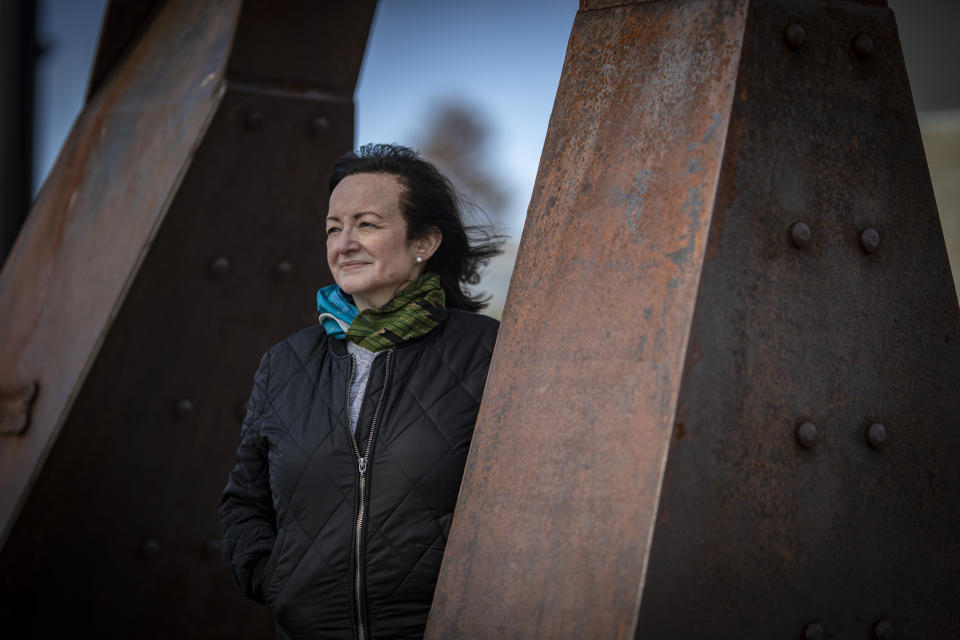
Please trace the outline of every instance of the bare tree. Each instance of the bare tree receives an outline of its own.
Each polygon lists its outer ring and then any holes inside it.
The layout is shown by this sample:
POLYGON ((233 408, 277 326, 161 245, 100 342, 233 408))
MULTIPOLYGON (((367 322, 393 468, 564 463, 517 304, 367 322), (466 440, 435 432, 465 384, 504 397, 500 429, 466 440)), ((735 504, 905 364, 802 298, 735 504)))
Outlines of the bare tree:
POLYGON ((454 184, 468 202, 481 208, 493 222, 499 226, 503 224, 506 214, 505 208, 509 200, 508 190, 493 168, 494 152, 491 148, 493 130, 487 118, 478 107, 459 99, 448 99, 437 103, 432 107, 426 120, 426 127, 417 140, 421 153, 438 167, 454 184))

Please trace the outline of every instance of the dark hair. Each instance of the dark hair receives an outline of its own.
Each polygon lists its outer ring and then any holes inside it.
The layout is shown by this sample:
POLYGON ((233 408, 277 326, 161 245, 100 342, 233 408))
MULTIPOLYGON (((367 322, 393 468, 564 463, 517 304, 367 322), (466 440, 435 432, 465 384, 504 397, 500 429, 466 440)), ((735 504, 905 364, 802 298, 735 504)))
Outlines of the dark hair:
POLYGON ((365 173, 381 173, 395 175, 404 187, 400 202, 402 214, 407 224, 407 238, 412 241, 436 227, 442 234, 441 244, 426 265, 426 270, 439 276, 445 294, 447 307, 479 312, 489 300, 489 296, 468 293, 463 285, 475 285, 480 281, 479 269, 493 257, 501 253, 502 236, 492 232, 489 225, 467 226, 463 221, 461 200, 451 182, 414 150, 397 144, 368 144, 339 158, 332 168, 328 182, 330 193, 346 176, 365 173))

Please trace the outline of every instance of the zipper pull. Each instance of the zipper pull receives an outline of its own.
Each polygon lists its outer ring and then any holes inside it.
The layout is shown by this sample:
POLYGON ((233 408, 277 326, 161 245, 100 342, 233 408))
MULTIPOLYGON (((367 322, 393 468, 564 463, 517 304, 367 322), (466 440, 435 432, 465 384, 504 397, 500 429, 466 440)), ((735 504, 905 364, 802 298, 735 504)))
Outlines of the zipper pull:
POLYGON ((367 465, 367 457, 362 457, 358 459, 358 464, 359 472, 361 477, 365 476, 367 465))

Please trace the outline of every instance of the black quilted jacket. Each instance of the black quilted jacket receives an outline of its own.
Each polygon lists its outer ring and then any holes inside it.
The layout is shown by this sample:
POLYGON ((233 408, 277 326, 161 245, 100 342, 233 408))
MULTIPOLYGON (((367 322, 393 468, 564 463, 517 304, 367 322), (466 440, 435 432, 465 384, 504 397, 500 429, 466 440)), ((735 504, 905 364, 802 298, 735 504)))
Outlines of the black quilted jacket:
POLYGON ((374 361, 359 415, 356 438, 351 436, 346 403, 353 364, 343 342, 327 337, 319 325, 295 334, 266 352, 257 371, 235 465, 222 496, 219 514, 223 555, 244 594, 273 608, 279 638, 393 639, 422 637, 430 607, 499 323, 489 317, 450 309, 444 323, 425 336, 379 353, 374 361))

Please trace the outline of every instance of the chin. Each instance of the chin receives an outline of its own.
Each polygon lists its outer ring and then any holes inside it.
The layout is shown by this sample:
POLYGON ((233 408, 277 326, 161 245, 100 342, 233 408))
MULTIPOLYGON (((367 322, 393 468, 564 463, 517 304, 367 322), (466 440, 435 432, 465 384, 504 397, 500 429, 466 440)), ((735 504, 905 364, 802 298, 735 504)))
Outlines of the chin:
POLYGON ((334 278, 336 282, 344 292, 350 295, 355 295, 358 293, 362 293, 365 288, 366 283, 358 281, 359 279, 351 276, 347 276, 339 279, 334 278))

